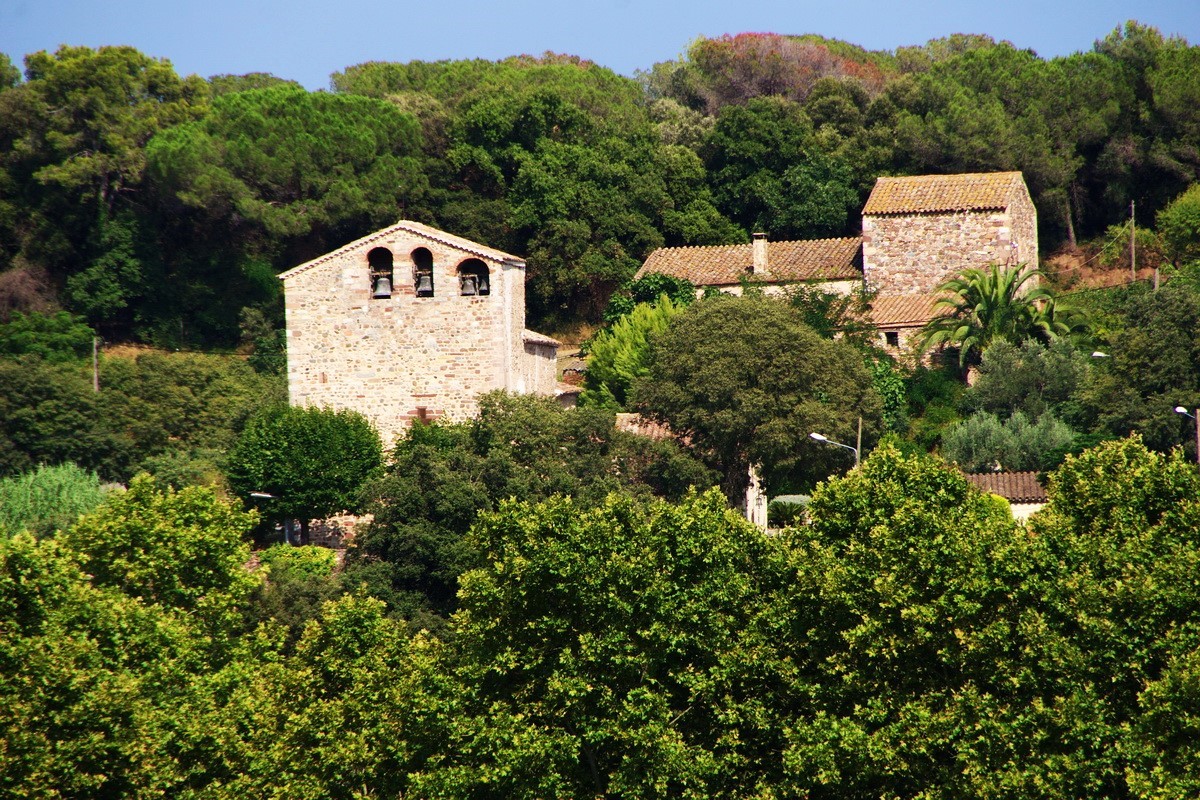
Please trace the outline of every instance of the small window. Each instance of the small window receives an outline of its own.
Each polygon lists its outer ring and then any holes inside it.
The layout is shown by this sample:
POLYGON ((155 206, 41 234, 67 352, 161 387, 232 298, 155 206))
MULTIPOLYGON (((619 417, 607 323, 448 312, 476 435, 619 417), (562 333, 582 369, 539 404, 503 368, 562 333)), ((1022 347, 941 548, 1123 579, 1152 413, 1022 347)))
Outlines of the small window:
POLYGON ((433 254, 427 249, 422 247, 413 251, 411 255, 414 267, 413 277, 415 293, 419 297, 430 297, 434 296, 433 254))
POLYGON ((382 247, 377 247, 368 252, 368 259, 370 278, 370 286, 372 297, 378 299, 391 297, 393 284, 393 256, 390 250, 382 247))
POLYGON ((490 294, 490 277, 487 265, 479 259, 468 259, 458 266, 458 272, 460 295, 465 296, 485 296, 490 294))
POLYGON ((899 331, 887 331, 885 334, 885 342, 888 347, 899 348, 899 331))

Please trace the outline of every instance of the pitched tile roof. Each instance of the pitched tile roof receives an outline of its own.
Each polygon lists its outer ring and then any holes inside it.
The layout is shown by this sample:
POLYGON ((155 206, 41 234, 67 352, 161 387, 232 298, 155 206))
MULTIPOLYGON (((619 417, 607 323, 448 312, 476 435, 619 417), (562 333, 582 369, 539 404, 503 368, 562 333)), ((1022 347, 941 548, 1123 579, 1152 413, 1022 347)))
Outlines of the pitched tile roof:
POLYGON ((402 220, 395 224, 375 232, 282 273, 277 276, 281 281, 326 262, 347 252, 379 240, 400 231, 405 231, 477 256, 497 262, 507 262, 521 266, 525 265, 524 260, 520 258, 418 222, 402 220))
POLYGON ((1044 503, 1047 499, 1046 489, 1037 482, 1037 472, 1028 471, 1026 472, 1007 472, 968 474, 965 476, 970 483, 983 490, 1003 497, 1012 503, 1044 503))
POLYGON ((861 237, 814 240, 775 242, 767 242, 767 272, 751 276, 750 271, 753 261, 752 244, 661 248, 651 253, 635 277, 639 278, 650 273, 660 273, 689 280, 697 286, 722 285, 737 285, 744 276, 762 282, 794 282, 812 280, 845 280, 861 278, 861 237))
POLYGON ((863 209, 863 215, 909 214, 914 213, 999 209, 1008 207, 1014 191, 1025 190, 1022 172, 997 172, 948 175, 930 175, 903 177, 879 177, 863 209))
POLYGON ((871 300, 868 317, 878 327, 915 327, 923 325, 933 318, 949 313, 949 308, 936 308, 936 301, 944 295, 937 293, 926 294, 880 295, 871 300))

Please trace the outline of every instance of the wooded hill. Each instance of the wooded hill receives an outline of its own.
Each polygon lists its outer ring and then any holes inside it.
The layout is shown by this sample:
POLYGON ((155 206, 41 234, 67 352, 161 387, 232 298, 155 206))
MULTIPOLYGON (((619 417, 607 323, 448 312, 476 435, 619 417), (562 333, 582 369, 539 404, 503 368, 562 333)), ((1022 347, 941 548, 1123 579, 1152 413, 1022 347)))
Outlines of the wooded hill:
POLYGON ((633 80, 573 56, 355 65, 333 75, 329 92, 312 92, 272 75, 181 77, 168 62, 125 47, 69 48, 26 55, 24 75, 0 53, 0 313, 64 308, 80 314, 105 337, 174 347, 229 347, 282 321, 277 273, 404 216, 528 257, 532 323, 552 328, 597 318, 608 296, 658 246, 744 241, 756 229, 779 239, 853 234, 866 193, 878 175, 1021 169, 1038 207, 1043 251, 1099 235, 1129 217, 1131 200, 1142 227, 1200 176, 1200 49, 1132 21, 1098 40, 1092 51, 1050 60, 983 35, 960 35, 881 53, 821 37, 750 34, 696 40, 679 61, 656 64, 633 80))

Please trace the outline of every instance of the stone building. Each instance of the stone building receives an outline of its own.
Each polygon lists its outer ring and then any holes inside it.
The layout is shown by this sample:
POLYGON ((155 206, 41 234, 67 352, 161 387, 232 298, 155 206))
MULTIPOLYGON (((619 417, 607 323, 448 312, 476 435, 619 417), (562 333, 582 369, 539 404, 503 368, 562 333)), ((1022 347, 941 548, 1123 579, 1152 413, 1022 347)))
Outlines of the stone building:
POLYGON ((499 388, 517 393, 556 394, 557 340, 525 329, 525 264, 522 259, 416 222, 401 221, 279 275, 285 290, 289 398, 294 405, 313 405, 360 411, 375 424, 388 447, 414 420, 467 419, 476 414, 478 394, 499 388))
POLYGON ((1020 171, 879 178, 862 212, 862 237, 779 242, 768 242, 765 234, 755 233, 752 244, 661 248, 651 254, 635 277, 657 272, 689 280, 701 290, 712 288, 738 295, 746 283, 754 283, 770 294, 799 284, 843 294, 864 286, 874 291, 870 316, 878 331, 880 347, 905 361, 915 356, 916 333, 943 308, 936 308, 936 286, 970 268, 1023 263, 1036 270, 1038 259, 1036 212, 1020 171))
POLYGON ((969 268, 983 268, 993 264, 1005 265, 1028 264, 1030 269, 1037 269, 1038 255, 1036 211, 1020 171, 993 173, 878 178, 862 212, 862 259, 864 280, 881 296, 931 293, 943 282, 969 268))

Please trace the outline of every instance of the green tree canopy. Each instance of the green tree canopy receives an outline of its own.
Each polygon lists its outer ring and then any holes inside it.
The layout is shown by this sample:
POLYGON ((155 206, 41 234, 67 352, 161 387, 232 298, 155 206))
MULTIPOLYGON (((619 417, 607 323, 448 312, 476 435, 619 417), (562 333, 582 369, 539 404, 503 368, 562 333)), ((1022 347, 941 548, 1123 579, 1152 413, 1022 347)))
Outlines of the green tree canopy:
POLYGON ((744 106, 729 106, 722 111, 704 148, 709 179, 718 208, 746 230, 767 232, 777 239, 811 238, 842 234, 846 228, 851 210, 857 210, 860 201, 849 167, 836 157, 826 154, 815 138, 812 123, 799 105, 780 99, 753 99, 744 106))
POLYGON ((1200 260, 1200 183, 1195 183, 1166 206, 1156 217, 1156 230, 1160 238, 1166 256, 1177 266, 1200 260))
POLYGON ((61 311, 51 315, 34 312, 24 314, 18 311, 13 313, 9 320, 0 324, 0 356, 31 354, 37 355, 51 362, 76 360, 89 355, 92 349, 94 333, 79 316, 61 311))
POLYGON ((635 406, 668 425, 693 451, 722 474, 723 487, 731 501, 740 503, 751 465, 761 465, 771 494, 778 494, 790 484, 810 485, 846 461, 808 438, 815 431, 843 442, 855 442, 857 419, 862 416, 867 443, 878 434, 882 407, 859 351, 845 342, 823 339, 804 324, 801 312, 778 299, 751 297, 719 297, 697 303, 674 319, 670 327, 652 341, 648 375, 633 384, 635 406))
POLYGON ((1005 419, 1020 410, 1032 418, 1049 411, 1070 424, 1081 424, 1082 411, 1076 394, 1090 376, 1094 358, 1074 348, 1070 342, 1060 340, 1047 345, 1032 339, 1016 344, 999 338, 982 351, 975 381, 966 390, 963 403, 971 409, 986 411, 1005 419))
POLYGON ((685 307, 677 305, 664 293, 656 302, 638 304, 627 314, 621 317, 610 327, 599 332, 588 344, 589 357, 585 383, 586 390, 581 399, 582 404, 603 405, 613 403, 622 408, 628 403, 630 390, 634 382, 649 373, 647 364, 650 338, 666 330, 672 319, 682 312, 685 307))
POLYGON ((1175 405, 1194 407, 1200 400, 1200 296, 1183 281, 1174 281, 1155 293, 1143 285, 1124 294, 1116 300, 1119 329, 1113 330, 1103 348, 1111 357, 1095 368, 1077 395, 1085 417, 1094 430, 1125 437, 1136 430, 1154 450, 1165 451, 1180 444, 1191 451, 1194 439, 1191 421, 1173 412, 1175 405))
POLYGON ((92 322, 110 322, 114 328, 128 328, 134 307, 144 290, 143 266, 138 248, 146 231, 142 191, 146 162, 146 143, 159 131, 200 117, 208 107, 208 87, 199 77, 180 78, 167 60, 151 58, 130 47, 62 47, 52 54, 43 51, 26 56, 26 82, 0 94, 0 268, 15 263, 48 273, 57 288, 66 284, 69 307, 88 314, 92 322))
POLYGON ((493 393, 481 396, 479 416, 471 422, 414 426, 397 445, 385 476, 368 489, 374 522, 356 537, 356 547, 349 554, 346 575, 348 583, 367 582, 373 593, 388 600, 393 612, 412 617, 427 611, 447 615, 454 609, 459 574, 477 565, 479 556, 466 537, 479 512, 496 509, 501 501, 513 497, 536 501, 558 494, 572 496, 582 506, 596 506, 611 492, 679 498, 692 486, 706 488, 716 483, 716 476, 669 441, 657 441, 615 429, 614 412, 595 408, 563 409, 554 399, 493 393))
POLYGON ((354 411, 281 405, 265 409, 254 416, 246 425, 229 456, 228 475, 231 486, 238 496, 249 502, 251 493, 267 494, 260 507, 269 519, 295 518, 301 521, 301 544, 307 544, 308 522, 342 512, 359 510, 359 494, 365 483, 382 468, 382 445, 378 433, 364 416, 354 411))
MULTIPOLYGON (((189 487, 178 491, 158 488, 148 475, 135 476, 128 490, 110 493, 100 508, 78 520, 65 537, 96 585, 116 588, 143 601, 185 611, 224 626, 233 624, 235 614, 259 579, 245 570, 250 551, 245 539, 256 521, 255 516, 238 510, 207 487, 189 487)), ((232 632, 226 627, 218 632, 227 635, 232 632)))
POLYGON ((455 684, 445 685, 439 707, 453 701, 459 710, 439 726, 445 741, 453 742, 446 755, 414 777, 414 793, 466 797, 485 789, 511 797, 680 797, 753 796, 767 790, 778 771, 778 738, 772 723, 774 690, 787 680, 780 664, 758 658, 775 645, 769 627, 759 625, 756 609, 786 578, 779 548, 727 507, 719 492, 712 491, 673 505, 611 498, 592 510, 562 497, 537 506, 510 502, 482 518, 473 532, 485 557, 482 567, 463 576, 462 610, 452 622, 455 684))

